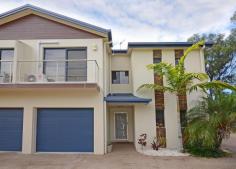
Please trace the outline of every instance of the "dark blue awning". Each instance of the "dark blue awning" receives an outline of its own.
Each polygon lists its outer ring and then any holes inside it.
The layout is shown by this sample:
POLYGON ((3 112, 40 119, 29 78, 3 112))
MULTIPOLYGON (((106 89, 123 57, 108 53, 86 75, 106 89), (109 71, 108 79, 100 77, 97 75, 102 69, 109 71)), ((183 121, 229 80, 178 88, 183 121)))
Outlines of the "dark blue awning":
POLYGON ((111 93, 113 94, 108 94, 106 98, 105 96, 105 101, 109 103, 143 103, 148 104, 152 99, 143 98, 132 95, 134 94, 128 93, 111 93))

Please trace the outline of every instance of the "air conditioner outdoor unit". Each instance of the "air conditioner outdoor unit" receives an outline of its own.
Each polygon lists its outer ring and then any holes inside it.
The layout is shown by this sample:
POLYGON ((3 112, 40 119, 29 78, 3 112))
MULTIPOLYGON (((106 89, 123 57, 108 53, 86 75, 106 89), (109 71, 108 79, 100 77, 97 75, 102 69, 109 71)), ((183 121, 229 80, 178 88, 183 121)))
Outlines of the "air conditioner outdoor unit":
POLYGON ((26 81, 29 82, 43 82, 47 81, 44 75, 42 74, 28 74, 26 78, 26 81))
POLYGON ((3 72, 5 73, 0 74, 0 83, 10 83, 11 81, 11 79, 10 74, 3 72))

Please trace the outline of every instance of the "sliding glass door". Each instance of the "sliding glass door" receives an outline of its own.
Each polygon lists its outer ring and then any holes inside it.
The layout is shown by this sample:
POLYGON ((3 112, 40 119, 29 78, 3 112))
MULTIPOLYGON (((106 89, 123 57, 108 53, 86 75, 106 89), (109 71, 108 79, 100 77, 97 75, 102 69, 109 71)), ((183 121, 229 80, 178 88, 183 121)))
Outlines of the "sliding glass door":
POLYGON ((53 48, 48 48, 44 50, 44 61, 45 59, 44 68, 44 74, 45 74, 48 81, 55 82, 69 81, 73 82, 86 81, 87 79, 87 53, 86 48, 57 48, 59 49, 53 48))
POLYGON ((67 81, 87 81, 87 54, 86 50, 76 49, 70 49, 68 50, 67 51, 67 57, 68 61, 66 64, 66 75, 67 81))

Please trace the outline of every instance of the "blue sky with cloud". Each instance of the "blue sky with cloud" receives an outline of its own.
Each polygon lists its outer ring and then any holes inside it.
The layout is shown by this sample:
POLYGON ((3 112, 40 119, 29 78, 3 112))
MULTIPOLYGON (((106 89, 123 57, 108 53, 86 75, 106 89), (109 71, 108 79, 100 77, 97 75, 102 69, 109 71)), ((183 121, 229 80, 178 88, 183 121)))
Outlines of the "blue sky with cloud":
MULTIPOLYGON (((0 13, 4 12, 16 7, 26 4, 32 4, 71 17, 112 30, 114 43, 117 44, 121 41, 125 40, 125 42, 132 41, 185 41, 190 36, 195 33, 220 32, 228 34, 230 29, 230 18, 236 10, 236 0, 153 0, 77 0, 47 0, 49 1, 41 0, 0 0, 0 13)), ((124 43, 122 47, 125 47, 126 43, 124 43)), ((118 45, 114 47, 120 47, 118 45)))

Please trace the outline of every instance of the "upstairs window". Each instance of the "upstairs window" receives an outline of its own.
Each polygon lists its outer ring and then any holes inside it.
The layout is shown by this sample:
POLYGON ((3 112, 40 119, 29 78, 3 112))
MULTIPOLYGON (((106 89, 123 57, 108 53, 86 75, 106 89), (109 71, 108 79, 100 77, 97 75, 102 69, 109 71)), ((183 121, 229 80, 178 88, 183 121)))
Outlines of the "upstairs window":
POLYGON ((0 66, 0 82, 2 82, 7 83, 11 81, 12 74, 13 70, 13 63, 14 53, 14 49, 0 49, 0 61, 1 59, 0 66))
POLYGON ((128 84, 129 82, 129 72, 127 71, 112 71, 112 84, 128 84))
POLYGON ((178 65, 180 59, 184 54, 184 50, 182 49, 177 49, 179 50, 175 50, 175 65, 178 65))
POLYGON ((153 63, 160 63, 162 60, 162 51, 160 50, 154 50, 153 53, 153 63))
POLYGON ((48 81, 54 82, 55 81, 86 81, 87 79, 87 49, 85 48, 45 48, 44 51, 44 61, 45 59, 44 66, 44 72, 47 76, 48 81))

